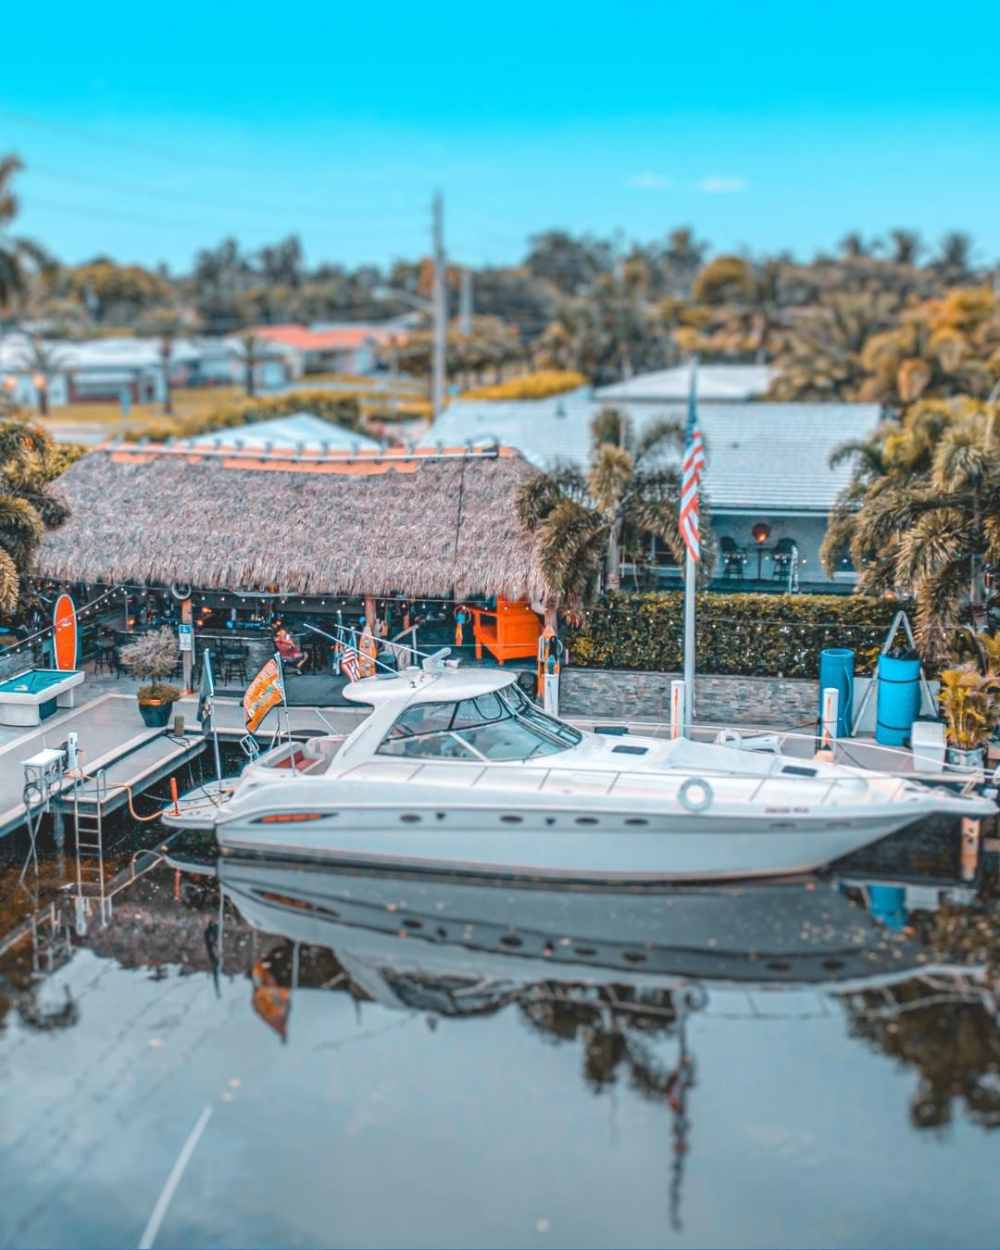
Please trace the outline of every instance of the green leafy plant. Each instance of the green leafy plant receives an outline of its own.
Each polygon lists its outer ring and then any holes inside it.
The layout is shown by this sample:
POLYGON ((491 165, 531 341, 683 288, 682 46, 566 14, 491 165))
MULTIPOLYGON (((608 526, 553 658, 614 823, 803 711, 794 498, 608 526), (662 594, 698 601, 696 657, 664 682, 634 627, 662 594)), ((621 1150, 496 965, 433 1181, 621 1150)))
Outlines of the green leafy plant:
POLYGON ((950 745, 962 750, 973 750, 982 746, 988 741, 1000 718, 1000 681, 991 674, 982 674, 971 664, 959 668, 943 670, 940 676, 939 704, 946 721, 946 735, 950 745))

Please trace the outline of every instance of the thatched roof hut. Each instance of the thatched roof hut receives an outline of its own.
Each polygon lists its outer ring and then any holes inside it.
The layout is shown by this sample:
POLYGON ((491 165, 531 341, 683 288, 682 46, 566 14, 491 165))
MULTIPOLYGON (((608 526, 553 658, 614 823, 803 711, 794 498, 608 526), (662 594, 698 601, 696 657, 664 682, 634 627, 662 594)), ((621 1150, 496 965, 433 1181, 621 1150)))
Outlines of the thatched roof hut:
POLYGON ((470 453, 466 448, 344 452, 245 451, 234 448, 107 446, 82 457, 54 485, 72 507, 72 517, 63 528, 46 535, 35 566, 40 575, 69 581, 187 583, 206 589, 249 589, 270 586, 301 594, 443 596, 500 595, 512 599, 540 600, 546 591, 534 557, 531 536, 520 527, 515 510, 515 490, 534 470, 515 452, 504 447, 470 453))

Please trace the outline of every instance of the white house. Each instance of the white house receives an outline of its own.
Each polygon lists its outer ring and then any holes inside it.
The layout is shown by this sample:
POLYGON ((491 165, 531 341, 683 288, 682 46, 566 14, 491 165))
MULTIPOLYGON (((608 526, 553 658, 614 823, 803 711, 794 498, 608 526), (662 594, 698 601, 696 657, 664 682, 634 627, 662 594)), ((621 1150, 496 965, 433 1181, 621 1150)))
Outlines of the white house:
MULTIPOLYGON (((820 566, 819 550, 836 497, 850 479, 850 464, 830 468, 829 455, 843 442, 865 437, 877 426, 881 412, 876 404, 852 404, 717 402, 699 404, 699 422, 705 438, 708 461, 704 485, 720 550, 714 587, 777 589, 786 587, 790 546, 797 548, 799 585, 817 590, 849 588, 856 579, 848 563, 831 579, 820 566)), ((463 399, 453 402, 429 433, 428 441, 452 444, 497 442, 519 448, 528 459, 543 469, 567 462, 586 468, 592 451, 591 421, 604 404, 583 389, 545 400, 496 402, 463 399)), ((674 401, 655 404, 644 401, 620 403, 638 433, 653 420, 666 416, 683 426, 687 403, 674 401)), ((657 543, 650 552, 661 585, 677 584, 680 572, 657 543)))

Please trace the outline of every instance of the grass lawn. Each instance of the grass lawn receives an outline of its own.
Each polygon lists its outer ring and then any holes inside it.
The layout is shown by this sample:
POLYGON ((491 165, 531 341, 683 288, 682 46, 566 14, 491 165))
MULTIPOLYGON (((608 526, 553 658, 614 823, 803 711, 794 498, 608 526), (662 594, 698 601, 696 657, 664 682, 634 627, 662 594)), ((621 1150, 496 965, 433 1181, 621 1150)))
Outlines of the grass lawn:
MULTIPOLYGON (((35 418, 45 427, 76 426, 91 426, 111 434, 120 433, 144 424, 151 419, 162 419, 165 415, 163 405, 159 403, 132 404, 127 417, 123 416, 120 403, 113 401, 70 404, 53 409, 46 418, 35 418)), ((179 388, 172 393, 175 416, 198 416, 244 395, 242 387, 179 388)))

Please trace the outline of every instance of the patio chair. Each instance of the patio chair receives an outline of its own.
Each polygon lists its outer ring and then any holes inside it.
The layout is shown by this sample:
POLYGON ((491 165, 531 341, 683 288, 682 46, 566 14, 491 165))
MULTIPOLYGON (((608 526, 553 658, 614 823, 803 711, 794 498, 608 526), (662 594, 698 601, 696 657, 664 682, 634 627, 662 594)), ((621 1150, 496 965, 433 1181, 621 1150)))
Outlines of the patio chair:
POLYGON ((722 557, 723 570, 723 577, 731 577, 742 578, 747 560, 747 556, 743 549, 739 547, 731 536, 722 536, 719 540, 720 553, 722 557))
POLYGON ((796 557, 797 547, 793 539, 784 536, 775 545, 772 557, 772 580, 787 581, 793 561, 796 557))

